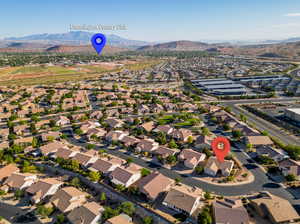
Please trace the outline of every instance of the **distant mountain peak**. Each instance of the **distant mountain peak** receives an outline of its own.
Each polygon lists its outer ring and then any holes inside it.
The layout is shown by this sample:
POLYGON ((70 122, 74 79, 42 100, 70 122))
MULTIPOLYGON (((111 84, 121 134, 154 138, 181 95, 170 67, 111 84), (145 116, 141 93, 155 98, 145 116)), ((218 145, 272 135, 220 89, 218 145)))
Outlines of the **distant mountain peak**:
MULTIPOLYGON (((3 40, 8 41, 35 41, 46 42, 51 44, 55 43, 55 44, 59 43, 64 44, 89 44, 91 36, 95 33, 83 31, 69 31, 71 32, 63 33, 54 33, 52 34, 46 33, 29 35, 21 37, 12 37, 6 38, 3 40)), ((108 34, 107 36, 106 34, 108 45, 110 45, 120 47, 137 47, 147 45, 151 43, 144 41, 126 39, 114 34, 108 34)))
POLYGON ((175 41, 153 45, 148 45, 140 47, 138 50, 147 51, 158 50, 156 51, 163 50, 174 50, 193 51, 199 51, 206 50, 209 46, 209 44, 201 42, 192 41, 186 40, 178 40, 180 41, 175 41))

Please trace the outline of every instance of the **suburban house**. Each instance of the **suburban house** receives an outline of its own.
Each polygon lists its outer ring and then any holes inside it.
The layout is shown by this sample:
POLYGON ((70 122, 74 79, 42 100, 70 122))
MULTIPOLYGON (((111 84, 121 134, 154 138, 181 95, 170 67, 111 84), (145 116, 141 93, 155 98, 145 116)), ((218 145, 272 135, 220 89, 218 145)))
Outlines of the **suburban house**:
POLYGON ((130 136, 124 136, 120 141, 127 147, 134 146, 140 142, 140 140, 134 137, 130 136))
POLYGON ((90 171, 99 172, 103 173, 104 175, 108 175, 109 173, 113 171, 118 167, 119 167, 126 162, 121 159, 117 158, 109 158, 106 157, 99 159, 88 168, 90 171))
POLYGON ((294 175, 295 177, 299 178, 300 174, 300 163, 297 161, 290 159, 286 159, 281 161, 278 163, 279 170, 280 169, 284 176, 290 175, 294 175))
POLYGON ((61 116, 54 118, 55 124, 58 126, 63 126, 71 123, 69 119, 65 116, 61 116))
POLYGON ((35 174, 27 173, 12 173, 4 182, 2 187, 0 188, 5 191, 14 190, 22 190, 30 186, 35 182, 37 181, 37 177, 35 174))
POLYGON ((73 187, 64 187, 58 191, 51 197, 50 202, 59 210, 64 213, 67 212, 68 212, 80 206, 87 201, 86 200, 87 193, 81 191, 73 187))
POLYGON ((2 128, 4 129, 0 129, 0 141, 4 141, 8 140, 9 130, 9 128, 2 128))
POLYGON ((266 146, 262 145, 264 146, 260 146, 255 149, 255 153, 258 157, 261 156, 266 156, 272 159, 277 162, 281 161, 285 159, 288 159, 289 157, 286 153, 281 150, 281 151, 270 146, 266 146))
POLYGON ((29 137, 22 137, 14 140, 14 144, 31 145, 33 140, 33 137, 31 136, 27 136, 29 137))
POLYGON ((213 157, 210 157, 206 163, 205 167, 204 168, 204 173, 205 173, 212 176, 216 176, 218 173, 219 172, 224 176, 229 176, 232 169, 234 165, 234 162, 230 160, 225 160, 222 162, 219 161, 216 157, 212 156, 213 157))
POLYGON ((166 147, 164 146, 160 146, 152 153, 156 156, 160 157, 164 159, 168 157, 168 156, 172 156, 180 152, 180 150, 175 148, 176 149, 166 147))
POLYGON ((29 133, 29 126, 26 124, 22 125, 18 125, 13 127, 13 129, 16 135, 24 135, 25 133, 29 133))
POLYGON ((149 132, 153 130, 155 125, 156 124, 152 121, 150 121, 145 123, 144 123, 138 126, 140 128, 146 131, 147 132, 149 132))
POLYGON ((263 146, 270 146, 274 144, 270 138, 270 137, 262 135, 258 135, 254 136, 246 136, 245 139, 245 144, 250 144, 254 147, 263 146))
POLYGON ((214 138, 214 136, 208 136, 200 135, 196 137, 195 142, 197 148, 202 149, 206 149, 204 148, 210 149, 211 147, 211 143, 214 138))
POLYGON ((83 205, 79 207, 76 208, 69 213, 67 217, 71 224, 97 224, 98 222, 101 218, 102 213, 104 210, 104 208, 100 205, 95 202, 88 202, 83 205))
POLYGON ((100 123, 98 122, 87 121, 81 125, 80 129, 84 134, 87 133, 88 130, 93 128, 97 128, 100 127, 100 123))
POLYGON ((50 140, 58 140, 60 137, 61 133, 57 131, 56 132, 52 132, 44 133, 41 134, 41 138, 43 142, 46 142, 50 140))
POLYGON ((139 104, 137 108, 138 114, 145 114, 150 113, 150 109, 147 105, 141 104, 139 104))
POLYGON ((180 141, 186 142, 187 141, 189 137, 193 137, 192 133, 193 132, 188 129, 181 128, 177 130, 176 128, 172 133, 172 136, 176 139, 180 141))
POLYGON ((78 151, 73 150, 66 147, 62 147, 64 148, 58 148, 57 151, 50 157, 57 158, 62 158, 66 160, 67 159, 69 159, 75 156, 78 152, 78 151))
POLYGON ((164 205, 168 207, 173 209, 178 212, 182 212, 188 214, 188 215, 192 215, 197 208, 202 204, 201 201, 203 193, 204 192, 200 189, 195 187, 191 187, 184 185, 180 185, 182 186, 174 186, 167 194, 165 198, 162 203, 164 205))
POLYGON ((4 142, 0 142, 0 149, 4 149, 9 147, 9 142, 7 141, 2 141, 4 142))
POLYGON ((163 175, 158 172, 152 172, 152 173, 146 176, 139 180, 137 184, 140 192, 147 196, 147 198, 154 201, 157 197, 160 194, 169 190, 174 183, 175 181, 163 175))
POLYGON ((47 156, 51 154, 51 153, 55 153, 60 148, 64 148, 68 147, 61 142, 57 141, 52 141, 54 142, 51 142, 43 146, 42 146, 39 148, 41 153, 43 154, 41 155, 47 156))
POLYGON ((250 203, 251 205, 261 217, 266 218, 270 221, 275 224, 280 223, 298 223, 300 220, 300 218, 297 212, 294 208, 290 203, 289 201, 282 198, 274 195, 268 192, 263 192, 256 198, 251 200, 250 203))
POLYGON ((131 217, 126 214, 122 213, 122 214, 115 216, 107 220, 104 224, 133 224, 132 219, 131 217))
POLYGON ((35 125, 38 130, 42 128, 43 127, 44 127, 50 123, 50 120, 43 120, 36 122, 36 124, 35 125))
POLYGON ((169 135, 174 131, 174 128, 172 126, 168 125, 160 125, 156 127, 153 131, 156 132, 161 132, 166 134, 169 135))
POLYGON ((86 167, 90 164, 94 163, 98 158, 98 156, 94 155, 90 155, 86 153, 76 153, 74 157, 71 159, 76 161, 81 165, 86 167))
POLYGON ((63 182, 56 180, 58 179, 52 178, 44 178, 46 179, 41 179, 36 182, 26 189, 26 192, 31 196, 31 200, 34 204, 38 203, 44 199, 48 196, 51 196, 55 194, 63 183, 63 182))
POLYGON ((6 178, 10 177, 13 173, 15 173, 19 172, 19 168, 14 164, 9 164, 5 166, 0 168, 0 182, 3 182, 6 178))
POLYGON ((124 122, 121 120, 113 118, 109 118, 104 121, 112 128, 118 128, 123 126, 124 122))
POLYGON ((105 130, 101 128, 93 128, 89 129, 86 133, 87 139, 90 140, 94 137, 100 138, 101 137, 105 136, 107 134, 106 130, 105 130))
POLYGON ((133 164, 128 164, 130 165, 125 165, 118 167, 111 172, 109 176, 110 176, 111 182, 116 185, 121 185, 126 187, 127 188, 141 178, 141 167, 137 165, 133 164))
POLYGON ((92 119, 96 119, 99 120, 103 115, 101 111, 95 111, 91 113, 89 117, 92 119))
POLYGON ((205 160, 206 156, 204 153, 197 152, 191 149, 185 149, 183 150, 182 150, 178 157, 179 159, 179 160, 183 161, 185 166, 191 169, 193 169, 201 162, 205 160))
POLYGON ((236 131, 240 131, 241 132, 246 136, 261 136, 259 132, 256 130, 251 128, 246 125, 239 123, 237 123, 232 129, 236 131))
POLYGON ((250 220, 247 211, 243 205, 242 201, 239 199, 232 199, 226 198, 223 200, 218 200, 212 203, 213 216, 214 216, 215 223, 221 223, 240 224, 249 224, 250 220))
POLYGON ((119 141, 123 139, 123 137, 127 136, 128 134, 128 133, 118 130, 114 131, 112 131, 108 132, 106 136, 105 137, 106 140, 110 142, 115 141, 119 141))
POLYGON ((159 147, 159 143, 156 142, 152 139, 144 139, 140 141, 137 145, 135 151, 138 152, 145 152, 150 153, 157 149, 159 147))

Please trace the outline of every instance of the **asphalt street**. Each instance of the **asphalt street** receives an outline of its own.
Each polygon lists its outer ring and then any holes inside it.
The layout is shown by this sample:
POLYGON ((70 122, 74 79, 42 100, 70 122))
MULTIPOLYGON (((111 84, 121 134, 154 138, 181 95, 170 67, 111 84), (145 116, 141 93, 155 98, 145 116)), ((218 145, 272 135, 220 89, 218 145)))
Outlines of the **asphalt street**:
POLYGON ((267 121, 258 117, 255 115, 245 110, 243 110, 236 105, 231 103, 227 103, 224 105, 229 106, 232 108, 232 112, 238 115, 239 114, 243 114, 247 116, 248 121, 256 125, 261 131, 263 130, 267 131, 270 135, 275 137, 279 139, 283 142, 287 144, 291 144, 300 145, 300 139, 294 136, 292 136, 286 133, 286 132, 282 130, 281 131, 279 127, 274 127, 274 125, 267 121))
MULTIPOLYGON (((180 178, 182 183, 191 186, 196 186, 203 189, 205 191, 209 191, 218 194, 226 196, 234 196, 249 195, 261 191, 268 191, 276 195, 284 198, 288 200, 296 207, 300 206, 300 200, 295 199, 292 194, 291 194, 278 184, 270 179, 261 168, 251 163, 250 157, 245 153, 237 149, 232 147, 232 151, 234 152, 236 156, 247 169, 251 171, 255 178, 253 182, 247 184, 239 185, 234 185, 222 186, 209 183, 186 176, 182 176, 175 171, 159 166, 159 167, 154 164, 137 157, 130 155, 124 153, 117 150, 107 150, 108 153, 123 159, 132 158, 136 164, 151 170, 157 170, 161 173, 168 177, 173 179, 180 178)), ((80 146, 84 147, 87 143, 80 143, 75 139, 69 138, 70 143, 80 146)), ((104 148, 98 147, 95 149, 102 149, 104 148)))

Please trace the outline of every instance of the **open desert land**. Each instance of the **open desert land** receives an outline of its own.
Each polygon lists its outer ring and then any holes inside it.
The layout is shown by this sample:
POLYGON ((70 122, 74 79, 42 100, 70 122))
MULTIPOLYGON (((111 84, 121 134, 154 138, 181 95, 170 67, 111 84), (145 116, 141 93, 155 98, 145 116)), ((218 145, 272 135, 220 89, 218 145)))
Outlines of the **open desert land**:
POLYGON ((27 66, 7 67, 0 69, 0 85, 9 85, 20 84, 25 85, 48 84, 69 81, 76 81, 88 79, 97 77, 97 76, 107 72, 120 72, 123 70, 140 70, 148 68, 158 64, 160 60, 137 61, 133 61, 125 60, 127 61, 113 62, 105 62, 94 64, 90 64, 86 65, 78 64, 69 66, 59 65, 48 66, 44 65, 31 65, 27 66))

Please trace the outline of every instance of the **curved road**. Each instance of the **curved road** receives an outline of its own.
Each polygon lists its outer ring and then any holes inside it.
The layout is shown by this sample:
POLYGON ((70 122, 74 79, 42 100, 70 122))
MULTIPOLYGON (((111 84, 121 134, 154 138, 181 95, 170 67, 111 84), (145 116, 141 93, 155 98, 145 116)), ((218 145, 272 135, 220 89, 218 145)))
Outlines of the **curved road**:
MULTIPOLYGON (((108 150, 107 153, 111 154, 126 160, 128 158, 133 158, 135 163, 141 166, 151 170, 159 170, 159 172, 172 179, 181 178, 182 182, 187 185, 194 186, 201 188, 205 191, 209 191, 218 194, 226 196, 237 196, 251 194, 261 191, 269 191, 273 194, 284 198, 290 201, 296 207, 300 206, 300 200, 295 200, 293 196, 282 187, 273 181, 264 173, 262 169, 254 164, 251 164, 251 160, 249 156, 245 153, 232 147, 232 150, 235 154, 238 159, 245 165, 247 169, 251 171, 255 178, 253 182, 241 185, 225 186, 220 186, 195 179, 191 177, 186 177, 182 176, 173 170, 168 169, 163 167, 154 167, 148 162, 142 159, 132 156, 123 153, 117 150, 108 150), (276 188, 273 186, 277 186, 276 188)), ((86 146, 86 143, 80 143, 75 139, 69 138, 70 143, 83 147, 86 146)), ((102 149, 104 148, 98 147, 95 149, 102 149)))

